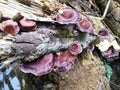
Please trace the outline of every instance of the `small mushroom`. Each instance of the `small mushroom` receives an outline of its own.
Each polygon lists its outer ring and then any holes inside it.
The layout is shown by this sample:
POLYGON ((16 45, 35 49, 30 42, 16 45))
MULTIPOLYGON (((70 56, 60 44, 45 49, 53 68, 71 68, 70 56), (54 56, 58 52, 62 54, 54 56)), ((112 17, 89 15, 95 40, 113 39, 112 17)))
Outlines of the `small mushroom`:
POLYGON ((76 42, 74 42, 69 48, 68 50, 71 54, 76 55, 80 54, 82 51, 82 47, 80 43, 76 42))
POLYGON ((108 30, 104 28, 100 29, 98 32, 98 36, 103 37, 108 37, 110 35, 108 30))
POLYGON ((22 30, 23 31, 32 31, 36 30, 37 26, 35 21, 30 20, 26 19, 22 19, 19 21, 20 27, 22 30))
POLYGON ((33 62, 31 62, 27 64, 21 64, 20 66, 20 70, 24 72, 25 73, 31 73, 35 75, 36 76, 40 76, 46 74, 47 74, 52 71, 53 67, 53 54, 48 54, 39 59, 33 62))
POLYGON ((112 47, 109 48, 109 49, 103 52, 101 52, 103 57, 108 58, 119 56, 119 51, 117 51, 112 47))
POLYGON ((77 27, 80 31, 85 32, 91 33, 93 30, 93 25, 91 21, 86 18, 82 18, 84 19, 79 20, 76 24, 77 27))
POLYGON ((74 10, 76 9, 65 8, 67 9, 60 10, 56 17, 56 21, 61 24, 72 24, 76 23, 77 19, 78 21, 79 15, 78 11, 74 10))
POLYGON ((5 20, 7 21, 3 21, 0 25, 0 27, 1 31, 2 31, 8 34, 15 35, 19 32, 20 29, 17 23, 18 22, 16 22, 12 20, 5 20))
POLYGON ((75 62, 77 59, 77 57, 76 56, 71 54, 69 51, 64 51, 66 52, 60 52, 59 55, 54 56, 54 67, 53 68, 55 69, 52 69, 56 72, 66 72, 70 70, 72 67, 73 69, 73 66, 75 62))
POLYGON ((87 48, 87 51, 93 51, 95 47, 94 44, 90 43, 87 48))

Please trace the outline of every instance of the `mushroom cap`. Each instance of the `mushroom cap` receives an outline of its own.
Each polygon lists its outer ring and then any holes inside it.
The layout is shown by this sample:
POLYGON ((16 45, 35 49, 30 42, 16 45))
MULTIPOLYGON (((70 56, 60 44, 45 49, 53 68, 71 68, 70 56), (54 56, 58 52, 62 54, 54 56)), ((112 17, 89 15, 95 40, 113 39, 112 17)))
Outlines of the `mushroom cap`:
POLYGON ((95 48, 94 44, 90 43, 87 48, 87 51, 93 51, 95 48))
POLYGON ((46 74, 47 74, 52 71, 53 67, 53 54, 48 54, 46 55, 45 55, 41 58, 33 62, 31 62, 27 64, 21 64, 19 68, 21 68, 19 69, 25 73, 31 73, 35 75, 36 76, 40 76, 46 74))
POLYGON ((5 20, 7 21, 3 21, 0 26, 1 31, 2 31, 8 34, 15 35, 19 32, 20 29, 17 23, 18 22, 16 22, 12 20, 5 20))
POLYGON ((37 26, 35 21, 30 20, 26 19, 22 19, 19 21, 20 27, 22 30, 23 31, 32 31, 36 30, 37 26))
POLYGON ((69 51, 64 51, 66 52, 60 52, 60 54, 54 57, 54 67, 53 68, 55 69, 52 69, 56 72, 66 72, 70 70, 72 67, 73 69, 73 66, 75 62, 77 59, 77 57, 76 56, 71 54, 69 51))
POLYGON ((109 31, 105 28, 101 28, 98 32, 98 36, 101 37, 109 37, 110 35, 109 31))
POLYGON ((113 47, 109 47, 111 48, 107 48, 109 49, 103 52, 101 52, 103 57, 108 58, 119 56, 119 51, 116 51, 113 47))
POLYGON ((74 9, 68 8, 63 9, 60 13, 59 12, 56 16, 56 21, 61 24, 72 24, 76 23, 77 19, 78 21, 79 15, 78 11, 77 11, 74 9))
POLYGON ((76 23, 77 28, 81 31, 84 32, 88 32, 89 33, 93 32, 93 25, 91 21, 86 18, 84 18, 80 20, 76 23))
POLYGON ((68 50, 71 54, 76 55, 80 54, 82 51, 83 50, 81 44, 77 42, 74 42, 69 48, 68 50))

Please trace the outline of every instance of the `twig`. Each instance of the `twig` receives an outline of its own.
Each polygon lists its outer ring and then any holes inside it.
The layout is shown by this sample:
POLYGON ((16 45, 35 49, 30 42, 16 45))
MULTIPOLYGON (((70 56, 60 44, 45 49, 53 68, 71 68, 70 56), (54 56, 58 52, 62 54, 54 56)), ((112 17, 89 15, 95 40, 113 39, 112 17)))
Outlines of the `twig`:
POLYGON ((103 20, 105 18, 109 8, 111 1, 112 0, 108 0, 108 2, 105 9, 103 14, 102 17, 97 17, 98 20, 103 20))

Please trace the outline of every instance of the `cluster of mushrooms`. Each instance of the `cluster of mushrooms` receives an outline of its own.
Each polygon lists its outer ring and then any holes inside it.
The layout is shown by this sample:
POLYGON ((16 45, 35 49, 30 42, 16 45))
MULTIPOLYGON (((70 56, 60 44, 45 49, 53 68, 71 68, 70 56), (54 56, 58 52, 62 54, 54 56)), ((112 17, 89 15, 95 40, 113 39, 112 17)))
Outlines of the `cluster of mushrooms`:
POLYGON ((20 67, 21 71, 23 71, 25 73, 31 73, 37 76, 39 76, 50 73, 53 69, 55 72, 66 72, 70 70, 72 68, 73 68, 74 65, 77 59, 77 55, 81 53, 82 52, 82 48, 80 44, 78 42, 74 42, 69 48, 68 50, 62 52, 54 53, 54 54, 52 53, 45 55, 41 58, 35 61, 28 64, 21 64, 20 67))
MULTIPOLYGON (((56 72, 64 72, 69 71, 72 67, 73 69, 74 63, 75 63, 77 59, 77 55, 81 53, 83 49, 81 44, 79 42, 75 41, 74 41, 68 49, 68 50, 62 52, 52 53, 42 56, 41 58, 33 62, 25 64, 25 63, 20 65, 20 70, 24 72, 25 73, 31 73, 37 76, 39 76, 50 73, 52 70, 56 72)), ((100 28, 96 33, 94 30, 94 23, 85 16, 79 13, 77 10, 69 8, 64 8, 66 9, 59 10, 58 14, 56 16, 56 22, 60 24, 68 25, 70 24, 74 25, 75 28, 81 32, 83 32, 95 34, 99 37, 105 38, 109 38, 110 34, 108 30, 105 28, 100 28)), ((37 26, 35 21, 28 20, 23 18, 18 22, 16 22, 12 20, 8 20, 4 21, 0 24, 0 27, 1 31, 2 31, 9 34, 16 35, 20 30, 23 31, 32 31, 36 30, 37 26)), ((108 57, 115 56, 119 54, 119 52, 115 52, 117 51, 112 47, 111 47, 105 51, 101 52, 104 57, 108 57)), ((94 45, 92 44, 90 44, 87 49, 89 51, 93 51, 94 47, 94 45)))
POLYGON ((20 30, 23 31, 32 31, 36 30, 37 27, 36 22, 29 20, 22 18, 24 19, 22 19, 18 22, 11 20, 7 20, 3 21, 0 25, 0 30, 8 34, 14 35, 18 34, 20 30))

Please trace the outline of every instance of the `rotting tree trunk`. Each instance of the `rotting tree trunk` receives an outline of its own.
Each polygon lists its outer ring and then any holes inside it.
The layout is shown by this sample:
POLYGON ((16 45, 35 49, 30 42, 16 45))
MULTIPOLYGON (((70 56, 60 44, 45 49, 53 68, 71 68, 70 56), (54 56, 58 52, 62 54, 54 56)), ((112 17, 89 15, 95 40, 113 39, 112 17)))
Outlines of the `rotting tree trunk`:
MULTIPOLYGON (((109 83, 105 76, 105 70, 102 62, 96 53, 93 57, 90 53, 88 53, 84 55, 82 54, 80 54, 84 56, 79 56, 79 60, 76 63, 73 69, 65 73, 56 73, 52 72, 47 75, 36 77, 30 74, 26 74, 25 76, 26 80, 26 85, 27 85, 23 90, 26 88, 29 90, 31 90, 35 89, 35 90, 39 89, 39 85, 44 90, 78 90, 110 90, 109 83)), ((38 29, 38 33, 37 31, 35 32, 23 33, 20 35, 15 36, 10 38, 5 36, 2 36, 2 33, 1 36, 1 41, 6 41, 6 44, 1 44, 2 47, 3 45, 1 52, 1 59, 5 59, 12 56, 16 55, 15 53, 18 52, 18 55, 24 56, 24 60, 30 60, 30 61, 35 59, 46 53, 55 52, 64 49, 68 48, 72 42, 81 37, 78 36, 82 34, 80 32, 77 36, 73 34, 73 36, 72 38, 68 36, 63 36, 63 33, 58 30, 55 31, 48 28, 49 27, 43 26, 49 31, 51 32, 47 34, 46 33, 43 29, 43 31, 39 31, 39 29, 42 30, 40 26, 38 29), (31 41, 28 41, 26 42, 24 35, 27 36, 31 36, 33 37, 31 41), (6 47, 4 45, 10 46, 11 49, 12 45, 15 50, 16 48, 16 51, 14 53, 14 50, 3 48, 4 47, 6 47), (36 48, 39 44, 40 46, 41 47, 43 43, 44 45, 45 43, 46 47, 39 48, 37 50, 36 48), (59 42, 58 46, 56 46, 55 50, 51 49, 57 42, 59 42), (21 49, 22 47, 24 53, 19 53, 21 49), (30 45, 31 48, 29 50, 27 49, 30 45), (6 53, 3 53, 2 50, 6 51, 6 53), (40 38, 37 37, 37 35, 40 35, 40 38), (14 39, 16 41, 13 43, 14 39), (50 43, 50 40, 54 40, 52 41, 50 43), (44 41, 42 43, 41 45, 41 41, 44 41), (26 54, 26 52, 28 56, 24 55, 26 54), (46 41, 43 39, 46 38, 46 41), (28 51, 29 52, 31 53, 28 54, 28 51), (48 34, 49 34, 51 35, 49 36, 48 34), (39 41, 34 41, 37 40, 39 41), (11 52, 8 51, 10 50, 11 52), (8 39, 8 43, 7 41, 8 39), (12 51, 12 55, 11 54, 12 51)), ((50 20, 40 18, 39 16, 44 16, 44 13, 40 11, 36 11, 32 12, 32 8, 30 6, 29 8, 30 10, 26 12, 25 13, 23 7, 22 10, 22 14, 26 15, 25 16, 25 18, 32 19, 36 20, 41 21, 47 20, 47 22, 52 22, 50 18, 50 20), (39 15, 35 12, 40 12, 40 15, 39 15), (32 14, 30 18, 28 14, 32 14)), ((94 35, 88 35, 87 37, 92 37, 86 40, 86 35, 86 34, 82 33, 83 39, 80 40, 80 41, 85 49, 87 45, 93 41, 94 41, 95 37, 94 35), (86 44, 86 41, 90 41, 88 42, 86 44)), ((5 17, 9 18, 13 18, 16 13, 14 14, 10 13, 10 15, 9 16, 7 12, 5 15, 5 17)), ((2 3, 1 2, 5 0, 1 0, 0 3, 0 5, 4 4, 2 3)), ((52 13, 52 9, 50 9, 51 14, 52 13)), ((4 10, 0 12, 6 13, 4 11, 4 10)), ((14 2, 16 0, 11 0, 12 3, 12 1, 14 2)), ((36 7, 33 5, 34 8, 39 8, 37 7, 36 7)), ((24 8, 28 8, 28 6, 24 7, 24 8)), ((13 10, 12 6, 10 9, 13 10)), ((53 24, 53 28, 55 29, 54 26, 53 24)), ((44 8, 46 7, 41 7, 44 8)))

